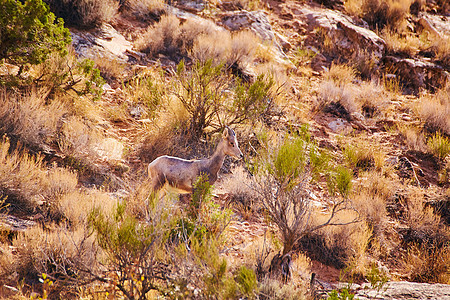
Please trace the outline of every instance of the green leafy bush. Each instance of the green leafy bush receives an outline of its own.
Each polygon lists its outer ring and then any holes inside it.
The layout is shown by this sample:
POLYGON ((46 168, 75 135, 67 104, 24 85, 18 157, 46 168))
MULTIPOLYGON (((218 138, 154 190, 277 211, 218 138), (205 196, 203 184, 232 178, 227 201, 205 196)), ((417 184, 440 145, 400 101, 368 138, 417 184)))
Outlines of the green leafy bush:
POLYGON ((271 219, 278 227, 283 245, 283 255, 289 253, 303 236, 328 225, 344 225, 354 223, 356 219, 346 222, 338 222, 337 217, 341 211, 349 209, 347 198, 350 188, 351 174, 348 170, 339 168, 335 169, 330 166, 327 155, 322 151, 311 141, 306 128, 301 128, 301 135, 284 137, 283 141, 273 149, 269 149, 258 157, 256 172, 256 186, 255 191, 259 193, 262 204, 271 219), (311 217, 313 210, 311 206, 312 199, 308 191, 310 183, 321 178, 328 180, 340 194, 340 198, 335 201, 330 209, 330 213, 325 221, 319 224, 312 224, 311 217))
POLYGON ((177 74, 173 92, 180 101, 188 113, 190 118, 190 126, 189 130, 193 136, 199 137, 208 126, 219 131, 226 123, 227 125, 238 124, 247 121, 265 120, 269 116, 274 113, 274 109, 275 105, 274 101, 277 94, 275 90, 275 83, 273 79, 262 76, 257 77, 253 83, 246 83, 233 77, 226 68, 224 64, 215 64, 211 59, 204 62, 196 61, 193 65, 191 69, 187 69, 182 60, 177 68, 177 74))
POLYGON ((9 63, 23 65, 27 63, 34 64, 42 63, 52 52, 57 52, 64 55, 67 51, 66 47, 71 41, 69 30, 64 28, 62 19, 56 19, 55 15, 49 11, 48 6, 40 0, 29 0, 25 1, 11 0, 0 0, 0 62, 3 60, 9 63))
POLYGON ((450 143, 449 139, 442 135, 438 132, 436 132, 433 136, 428 139, 427 144, 429 148, 431 153, 440 159, 443 160, 450 154, 450 143))

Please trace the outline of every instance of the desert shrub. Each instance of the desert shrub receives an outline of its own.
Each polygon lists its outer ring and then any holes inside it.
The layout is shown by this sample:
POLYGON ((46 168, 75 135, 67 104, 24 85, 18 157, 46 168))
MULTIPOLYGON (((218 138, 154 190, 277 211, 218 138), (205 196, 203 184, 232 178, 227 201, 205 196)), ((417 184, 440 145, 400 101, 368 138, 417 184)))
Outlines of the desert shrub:
POLYGON ((116 14, 118 7, 118 2, 113 0, 108 0, 104 1, 100 0, 44 0, 50 7, 53 12, 59 17, 63 19, 70 26, 82 28, 89 28, 96 27, 105 22, 109 22, 116 14))
POLYGON ((10 141, 4 138, 0 143, 0 158, 1 162, 0 167, 0 194, 10 196, 7 202, 11 203, 11 208, 16 208, 33 211, 40 208, 43 213, 58 210, 58 200, 61 195, 73 191, 77 184, 77 176, 70 171, 60 168, 53 168, 48 170, 44 165, 42 156, 33 156, 24 151, 15 150, 10 153, 10 141))
POLYGON ((328 165, 326 154, 320 151, 310 140, 306 129, 302 136, 286 136, 276 148, 268 150, 266 155, 259 158, 256 180, 256 190, 260 195, 262 204, 271 220, 278 227, 283 245, 283 255, 288 254, 302 237, 327 225, 350 224, 356 220, 336 224, 336 216, 346 209, 346 200, 350 187, 351 175, 346 169, 340 168, 333 170, 328 165), (321 223, 315 224, 311 223, 311 216, 313 212, 312 200, 308 192, 308 185, 312 180, 320 178, 322 174, 327 174, 330 190, 339 193, 342 197, 333 202, 326 220, 321 223))
POLYGON ((21 94, 7 91, 5 89, 1 92, 0 99, 0 132, 17 137, 25 144, 37 149, 42 149, 46 143, 51 143, 56 140, 60 123, 62 118, 67 112, 66 108, 61 102, 55 101, 48 101, 46 93, 42 90, 32 89, 21 94))
POLYGON ((405 272, 409 280, 417 282, 438 283, 449 284, 450 280, 450 246, 447 244, 442 247, 438 247, 432 244, 423 244, 417 243, 410 246, 401 261, 401 268, 403 272, 405 272))
POLYGON ((142 112, 134 117, 139 118, 148 118, 153 119, 156 115, 158 106, 165 103, 166 97, 168 93, 164 80, 161 75, 156 73, 142 76, 137 76, 125 84, 125 93, 135 109, 135 107, 141 108, 142 112))
POLYGON ((345 146, 344 147, 343 151, 345 159, 349 166, 356 172, 359 170, 366 170, 375 169, 379 171, 383 169, 385 156, 384 152, 380 149, 376 148, 364 139, 360 138, 352 143, 345 146))
POLYGON ((189 131, 194 137, 198 137, 202 135, 205 128, 211 127, 215 130, 220 130, 224 124, 231 125, 241 123, 248 120, 263 119, 271 115, 276 95, 275 89, 275 82, 270 78, 263 76, 259 76, 253 83, 246 83, 236 79, 234 84, 231 76, 225 69, 223 64, 215 65, 211 59, 205 62, 196 62, 190 70, 187 69, 182 61, 177 67, 176 86, 174 93, 189 114, 189 131), (231 94, 227 91, 232 90, 231 94))
POLYGON ((425 124, 426 129, 431 132, 439 131, 449 136, 450 134, 450 120, 447 115, 450 115, 450 84, 448 84, 439 90, 433 95, 428 95, 421 98, 417 108, 419 115, 425 124))
POLYGON ((15 64, 23 65, 27 63, 38 64, 46 60, 50 53, 55 52, 63 55, 67 52, 66 47, 71 41, 69 30, 63 27, 63 23, 62 19, 56 20, 55 15, 49 11, 48 6, 40 0, 34 0, 22 2, 15 0, 3 0, 0 4, 0 61, 6 60, 8 62, 15 64))
POLYGON ((150 290, 159 290, 165 280, 170 271, 166 267, 161 251, 171 229, 173 220, 171 211, 168 207, 164 207, 165 201, 156 203, 155 198, 149 198, 147 214, 145 221, 140 221, 133 216, 126 213, 126 208, 124 204, 118 204, 112 214, 107 215, 98 208, 92 210, 89 218, 92 228, 96 234, 96 239, 106 255, 104 263, 107 272, 97 273, 90 271, 96 278, 106 282, 109 275, 116 279, 110 283, 114 294, 121 294, 128 299, 144 299, 150 290))
POLYGON ((438 132, 437 132, 429 138, 427 142, 427 146, 428 146, 432 154, 439 158, 440 160, 444 161, 446 157, 450 154, 450 143, 449 139, 444 136, 443 136, 438 132))
POLYGON ((2 261, 1 269, 2 277, 2 282, 9 284, 16 282, 22 282, 25 287, 29 286, 40 294, 46 293, 51 298, 55 299, 59 297, 74 297, 77 293, 79 286, 89 283, 93 279, 82 270, 88 268, 93 270, 99 267, 95 260, 96 246, 94 241, 84 229, 79 229, 75 231, 69 231, 64 226, 58 227, 51 231, 45 230, 39 226, 35 226, 20 233, 12 242, 15 250, 8 262, 2 261), (44 277, 48 277, 53 283, 44 287, 38 281, 44 277))
POLYGON ((370 26, 374 29, 376 28, 381 29, 388 25, 391 28, 395 28, 404 24, 404 22, 409 12, 413 0, 347 0, 344 6, 349 13, 361 17, 368 22, 370 26))
POLYGON ((123 0, 125 1, 120 1, 121 3, 120 11, 123 13, 128 13, 132 15, 138 19, 142 21, 152 20, 153 19, 157 19, 166 12, 163 0, 123 0))

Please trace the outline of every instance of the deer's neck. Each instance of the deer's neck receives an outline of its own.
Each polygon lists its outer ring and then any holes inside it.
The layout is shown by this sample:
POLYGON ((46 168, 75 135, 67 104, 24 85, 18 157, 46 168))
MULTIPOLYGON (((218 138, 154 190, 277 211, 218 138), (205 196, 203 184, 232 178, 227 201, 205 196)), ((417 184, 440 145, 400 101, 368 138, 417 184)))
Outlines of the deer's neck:
POLYGON ((219 143, 214 153, 208 160, 208 165, 210 173, 215 177, 216 177, 219 171, 223 164, 225 157, 225 152, 223 148, 223 143, 219 143))

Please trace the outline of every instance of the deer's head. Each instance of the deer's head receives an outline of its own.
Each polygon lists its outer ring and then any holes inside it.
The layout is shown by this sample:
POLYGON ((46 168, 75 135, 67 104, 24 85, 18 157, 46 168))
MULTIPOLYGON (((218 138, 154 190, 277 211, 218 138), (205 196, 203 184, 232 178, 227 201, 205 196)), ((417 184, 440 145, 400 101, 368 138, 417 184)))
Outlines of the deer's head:
POLYGON ((222 137, 225 142, 225 154, 229 155, 238 159, 239 159, 243 158, 243 154, 239 148, 238 143, 235 132, 230 128, 226 126, 223 133, 222 137))

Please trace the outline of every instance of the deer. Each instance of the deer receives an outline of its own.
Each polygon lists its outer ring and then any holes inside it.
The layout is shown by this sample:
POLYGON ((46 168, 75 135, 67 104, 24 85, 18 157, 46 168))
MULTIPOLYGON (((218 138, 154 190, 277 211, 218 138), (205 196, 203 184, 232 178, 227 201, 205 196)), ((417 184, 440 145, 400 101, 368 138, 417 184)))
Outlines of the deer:
POLYGON ((150 181, 150 187, 154 193, 159 190, 166 184, 176 189, 179 193, 184 194, 192 193, 193 189, 193 185, 198 176, 206 175, 210 185, 214 184, 218 178, 218 173, 224 162, 226 155, 231 156, 238 160, 243 158, 243 154, 239 148, 235 132, 226 125, 221 138, 221 139, 211 157, 197 160, 187 160, 182 158, 164 155, 157 158, 148 165, 148 174, 150 181))

